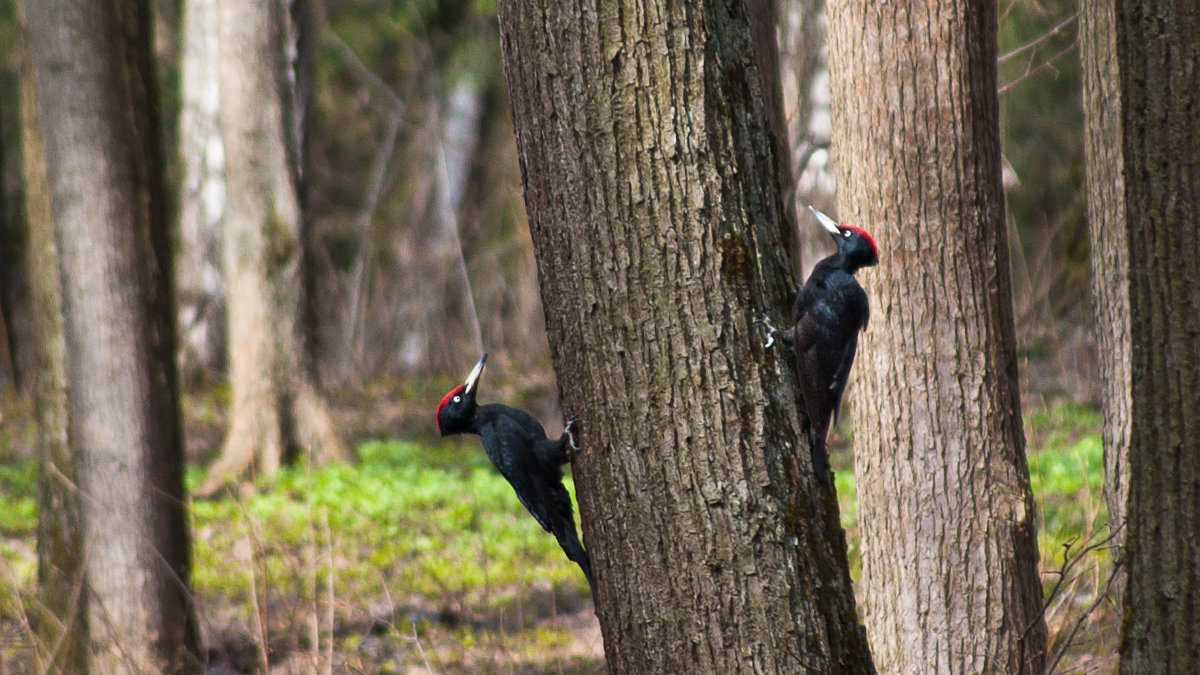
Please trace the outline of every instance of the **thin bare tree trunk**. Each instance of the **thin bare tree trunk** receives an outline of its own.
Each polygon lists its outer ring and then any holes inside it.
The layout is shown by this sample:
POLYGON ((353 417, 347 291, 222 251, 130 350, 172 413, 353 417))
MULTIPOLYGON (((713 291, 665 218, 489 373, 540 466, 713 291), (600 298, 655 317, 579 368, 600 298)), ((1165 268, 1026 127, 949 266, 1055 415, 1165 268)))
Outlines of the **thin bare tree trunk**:
MULTIPOLYGON (((505 187, 520 184, 520 171, 502 69, 497 69, 494 80, 480 90, 480 110, 475 129, 473 146, 465 150, 470 160, 464 193, 457 206, 458 221, 461 225, 466 266, 470 272, 478 319, 489 351, 511 360, 495 362, 510 371, 539 372, 550 360, 532 243, 520 194, 505 187)), ((499 58, 499 37, 497 33, 495 56, 499 58)))
MULTIPOLYGON (((1121 561, 1125 535, 1125 511, 1128 494, 1128 459, 1131 418, 1129 268, 1121 120, 1121 98, 1116 49, 1116 25, 1113 2, 1106 0, 1080 4, 1079 15, 1085 124, 1084 140, 1089 224, 1091 240, 1092 283, 1104 421, 1102 433, 1104 450, 1105 488, 1109 524, 1113 535, 1113 561, 1121 561)), ((1123 569, 1116 572, 1123 578, 1123 569)))
POLYGON ((1121 644, 1122 673, 1194 672, 1200 664, 1200 531, 1200 307, 1200 115, 1200 7, 1186 0, 1117 0, 1115 7, 1117 68, 1120 78, 1120 138, 1124 162, 1124 227, 1128 245, 1130 366, 1131 386, 1129 421, 1127 530, 1125 558, 1128 572, 1121 644))
POLYGON ((221 454, 199 492, 208 495, 232 477, 253 469, 269 474, 281 465, 290 446, 301 450, 317 461, 345 461, 351 455, 337 434, 326 401, 316 387, 302 341, 302 215, 297 186, 300 143, 293 136, 299 129, 293 107, 285 105, 285 63, 284 44, 287 7, 279 0, 260 2, 249 0, 218 0, 221 54, 221 124, 226 156, 227 200, 222 243, 226 279, 229 333, 229 375, 233 392, 229 429, 221 454))
POLYGON ((223 367, 226 353, 225 294, 221 270, 220 223, 225 201, 224 152, 218 117, 219 112, 217 10, 217 0, 185 0, 183 8, 182 41, 180 75, 182 105, 179 121, 179 153, 180 166, 178 271, 177 281, 181 335, 181 368, 185 378, 200 370, 218 371, 223 367))
POLYGON ((36 92, 25 27, 24 0, 17 0, 16 8, 22 32, 20 75, 20 89, 25 207, 29 238, 27 263, 37 348, 34 398, 38 432, 39 481, 38 488, 39 518, 37 536, 39 593, 39 608, 34 617, 39 667, 49 672, 81 672, 87 669, 87 616, 88 598, 84 591, 83 523, 80 508, 76 465, 68 435, 68 411, 66 357, 62 323, 61 283, 45 164, 45 146, 37 111, 36 92))
MULTIPOLYGON (((18 215, 16 192, 10 185, 8 165, 16 163, 19 153, 7 137, 6 130, 0 124, 0 388, 11 388, 23 394, 29 393, 34 365, 36 344, 33 334, 35 318, 31 316, 30 291, 27 281, 26 262, 28 243, 24 227, 18 215)), ((0 119, 6 118, 5 108, 13 103, 14 99, 0 100, 0 119)), ((0 78, 7 80, 13 77, 13 73, 0 73, 0 78)))
POLYGON ((899 673, 1042 672, 1045 644, 1032 500, 1021 425, 1000 159, 996 73, 996 4, 949 0, 886 4, 863 0, 831 0, 828 4, 831 80, 840 219, 872 230, 881 245, 881 266, 860 273, 871 300, 872 320, 859 346, 857 406, 855 445, 867 631, 880 671, 899 673))
POLYGON ((50 196, 61 275, 69 405, 69 438, 75 461, 83 526, 81 557, 84 561, 89 653, 87 671, 101 673, 186 672, 199 667, 188 587, 189 541, 184 517, 182 462, 165 200, 150 41, 149 3, 103 3, 86 0, 47 0, 29 5, 29 29, 50 196))
POLYGON ((824 0, 776 0, 781 79, 788 138, 792 202, 784 202, 801 215, 796 247, 800 255, 794 262, 799 279, 805 279, 818 261, 835 250, 827 234, 819 227, 806 226, 807 206, 812 205, 823 211, 834 213, 834 192, 826 161, 816 161, 817 157, 826 158, 829 143, 827 90, 828 82, 825 53, 824 0))
POLYGON ((834 493, 816 482, 808 465, 789 366, 777 351, 765 351, 754 319, 767 309, 781 315, 792 295, 778 224, 783 216, 775 163, 745 3, 613 2, 596 7, 586 2, 508 0, 499 4, 502 45, 550 343, 564 410, 584 420, 583 446, 574 463, 584 535, 596 577, 608 667, 618 673, 872 672, 870 656, 856 616, 834 493))

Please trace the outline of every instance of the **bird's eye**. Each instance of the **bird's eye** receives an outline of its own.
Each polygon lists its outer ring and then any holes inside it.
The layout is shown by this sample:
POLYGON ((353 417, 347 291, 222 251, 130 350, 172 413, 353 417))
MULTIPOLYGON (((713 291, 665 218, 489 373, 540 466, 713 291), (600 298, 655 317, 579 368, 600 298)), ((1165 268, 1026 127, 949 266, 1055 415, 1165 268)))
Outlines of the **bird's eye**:
POLYGON ((852 234, 852 232, 848 230, 846 230, 842 233, 844 238, 849 238, 852 234))
POLYGON ((452 401, 456 403, 461 401, 461 396, 455 396, 452 401))

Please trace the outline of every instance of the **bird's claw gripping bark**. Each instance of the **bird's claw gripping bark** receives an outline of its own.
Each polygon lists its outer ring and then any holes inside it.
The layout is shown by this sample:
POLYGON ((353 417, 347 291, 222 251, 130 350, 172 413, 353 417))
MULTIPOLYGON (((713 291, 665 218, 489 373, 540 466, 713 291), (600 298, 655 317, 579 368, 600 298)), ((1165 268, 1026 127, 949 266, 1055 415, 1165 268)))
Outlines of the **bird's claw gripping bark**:
POLYGON ((568 441, 570 450, 568 454, 572 457, 579 450, 574 433, 571 428, 581 420, 578 418, 571 418, 565 423, 564 432, 568 437, 568 441))
POLYGON ((772 323, 768 315, 764 314, 754 321, 764 326, 766 330, 766 340, 763 345, 763 349, 770 349, 775 342, 775 336, 780 332, 772 323))

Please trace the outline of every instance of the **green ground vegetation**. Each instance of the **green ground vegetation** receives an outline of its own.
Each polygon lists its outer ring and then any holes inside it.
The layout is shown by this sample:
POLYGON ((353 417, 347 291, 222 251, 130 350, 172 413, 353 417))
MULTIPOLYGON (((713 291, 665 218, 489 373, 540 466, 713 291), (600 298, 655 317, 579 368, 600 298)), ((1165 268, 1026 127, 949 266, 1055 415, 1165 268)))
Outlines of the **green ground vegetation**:
MULTIPOLYGON (((439 672, 504 669, 504 664, 523 663, 522 672, 587 670, 603 657, 584 577, 524 510, 475 442, 469 439, 460 442, 368 441, 358 445, 358 464, 310 467, 303 462, 209 500, 192 500, 189 510, 193 536, 193 583, 206 642, 225 646, 252 664, 291 658, 327 659, 334 669, 380 671, 425 666, 439 672)), ((1034 411, 1027 416, 1028 451, 1047 589, 1052 587, 1065 556, 1106 535, 1099 415, 1094 409, 1065 404, 1034 411)), ((35 586, 36 464, 31 458, 8 457, 0 463, 0 559, 6 572, 0 575, 0 616, 6 624, 20 626, 35 586)), ((852 470, 843 467, 835 474, 856 579, 860 569, 852 470)), ((1088 569, 1099 576, 1108 561, 1100 550, 1088 569)), ((188 475, 189 486, 198 484, 201 472, 193 468, 188 475)), ((1067 602, 1061 612, 1068 618, 1075 603, 1067 602)))

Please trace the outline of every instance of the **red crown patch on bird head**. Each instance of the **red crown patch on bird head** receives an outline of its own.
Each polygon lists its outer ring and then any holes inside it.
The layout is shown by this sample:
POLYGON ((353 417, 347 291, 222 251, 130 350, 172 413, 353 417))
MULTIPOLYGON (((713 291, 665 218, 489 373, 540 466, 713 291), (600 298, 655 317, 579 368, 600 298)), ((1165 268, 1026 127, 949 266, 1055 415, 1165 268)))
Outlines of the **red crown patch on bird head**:
POLYGON ((465 385, 458 385, 447 393, 443 398, 437 408, 436 417, 439 432, 441 432, 441 412, 453 397, 462 393, 465 389, 465 385))
POLYGON ((441 425, 441 414, 444 408, 451 403, 454 398, 460 396, 474 396, 474 391, 482 372, 487 359, 487 355, 485 352, 475 365, 463 384, 455 387, 443 397, 437 409, 437 419, 439 432, 443 431, 441 425))
POLYGON ((841 229, 851 231, 861 237, 867 242, 875 256, 877 259, 879 254, 877 245, 871 235, 861 228, 851 225, 840 225, 841 229))

